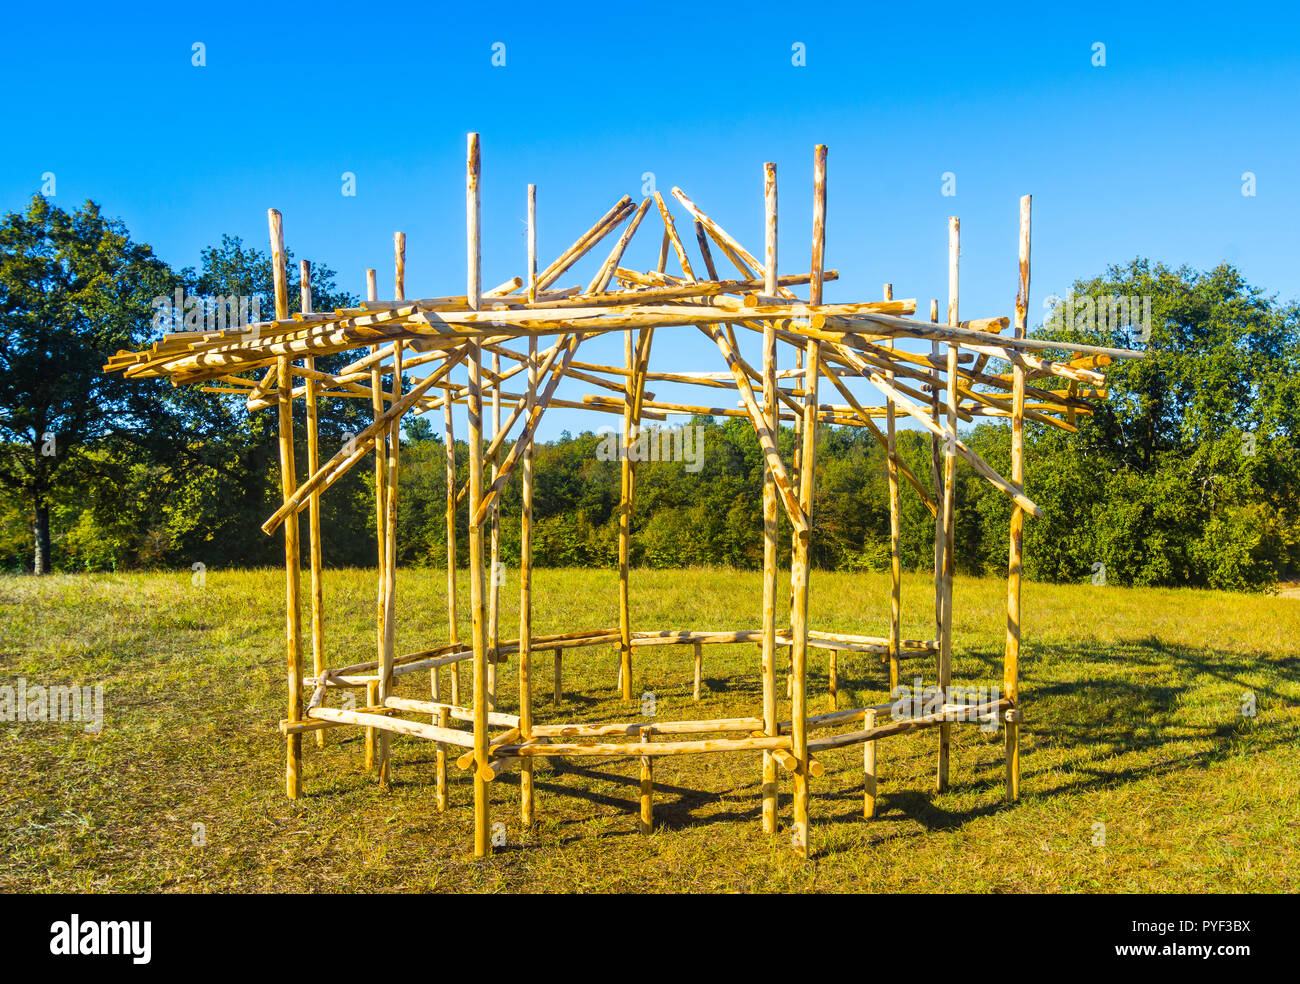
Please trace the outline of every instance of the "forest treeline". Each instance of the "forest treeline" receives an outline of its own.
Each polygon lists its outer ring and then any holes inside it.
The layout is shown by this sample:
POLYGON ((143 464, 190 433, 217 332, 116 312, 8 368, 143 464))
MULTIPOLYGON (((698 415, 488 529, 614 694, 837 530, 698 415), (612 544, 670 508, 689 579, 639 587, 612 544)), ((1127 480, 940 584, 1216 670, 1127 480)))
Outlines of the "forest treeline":
MULTIPOLYGON (((174 294, 272 296, 269 258, 229 236, 202 253, 200 268, 173 270, 91 202, 69 214, 37 196, 24 213, 10 213, 0 224, 0 441, 0 566, 11 571, 263 566, 283 563, 282 543, 259 528, 279 502, 274 414, 247 414, 241 401, 159 381, 128 381, 99 372, 112 351, 146 344, 156 334, 154 298, 174 294)), ((1034 422, 1026 426, 1026 490, 1047 515, 1025 524, 1026 573, 1038 580, 1085 581, 1103 564, 1107 583, 1265 590, 1300 568, 1300 311, 1268 295, 1227 264, 1202 272, 1138 259, 1074 283, 1073 297, 1149 299, 1141 325, 1101 317, 1050 319, 1034 335, 1147 350, 1147 358, 1106 367, 1110 396, 1070 434, 1034 422)), ((639 465, 631 557, 635 564, 662 568, 704 564, 751 568, 761 566, 762 453, 747 420, 700 418, 700 461, 643 461, 639 465)), ((612 566, 616 562, 620 464, 601 453, 598 433, 565 434, 536 448, 534 558, 538 565, 612 566)), ((826 569, 881 570, 888 564, 889 520, 884 453, 863 430, 825 427, 819 437, 812 562, 826 569)), ((441 422, 414 416, 402 438, 398 550, 402 564, 444 565, 446 482, 441 422)), ((1005 573, 1010 502, 963 463, 957 471, 957 568, 970 573, 1005 573)), ((375 564, 372 470, 356 467, 323 498, 326 564, 375 564)), ((915 492, 902 484, 902 557, 907 568, 926 569, 933 563, 933 520, 915 492)), ((366 401, 323 401, 320 442, 326 454, 364 427, 370 412, 366 401)), ((1009 471, 1008 428, 984 423, 963 432, 963 440, 1003 474, 1009 471)), ((515 478, 501 500, 501 554, 508 567, 518 563, 520 488, 515 478)), ((314 263, 311 282, 318 310, 353 302, 325 264, 314 263)), ((923 481, 930 475, 930 437, 900 429, 900 455, 923 481)), ((459 511, 461 564, 466 563, 466 513, 459 511)), ((789 461, 795 437, 786 429, 780 446, 789 461)), ((467 448, 456 443, 462 479, 467 470, 467 448)), ((306 461, 300 413, 297 461, 306 461)), ((788 565, 789 527, 780 541, 788 565)))

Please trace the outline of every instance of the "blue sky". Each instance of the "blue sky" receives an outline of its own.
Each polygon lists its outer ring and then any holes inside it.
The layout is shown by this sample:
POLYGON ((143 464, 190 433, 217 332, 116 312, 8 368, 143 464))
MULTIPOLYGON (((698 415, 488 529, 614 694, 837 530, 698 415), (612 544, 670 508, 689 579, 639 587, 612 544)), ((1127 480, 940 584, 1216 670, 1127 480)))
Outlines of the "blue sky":
MULTIPOLYGON (((541 263, 547 263, 624 193, 638 199, 646 171, 665 194, 676 184, 755 253, 761 250, 763 161, 779 165, 782 272, 808 271, 813 144, 829 144, 827 265, 841 272, 828 301, 874 299, 888 280, 899 297, 946 300, 946 216, 962 217, 962 316, 1010 314, 1015 293, 1017 197, 1034 194, 1033 317, 1040 320, 1042 298, 1136 255, 1200 268, 1229 259, 1254 283, 1287 300, 1300 296, 1297 226, 1297 12, 1285 6, 1091 4, 1077 12, 1033 6, 778 5, 754 2, 741 5, 455 5, 221 4, 206 11, 61 5, 11 9, 2 116, 8 145, 0 160, 0 206, 17 210, 53 171, 58 203, 68 209, 92 197, 176 267, 197 264, 200 250, 227 232, 264 247, 268 206, 280 208, 294 253, 334 267, 343 286, 362 294, 365 267, 378 267, 381 290, 391 290, 391 233, 408 233, 408 296, 464 291, 464 134, 482 133, 485 286, 524 271, 524 186, 538 184, 541 263), (340 194, 344 171, 356 174, 356 197, 340 194), (194 42, 206 45, 206 67, 190 64, 194 42), (941 194, 943 172, 956 174, 956 196, 941 194), (1256 196, 1242 196, 1242 173, 1255 174, 1256 196), (495 42, 505 44, 505 67, 490 64, 495 42), (1105 67, 1092 65, 1094 42, 1105 44, 1105 67), (806 65, 792 65, 793 44, 804 45, 806 65)), ((692 328, 657 337, 656 368, 720 369, 716 350, 692 328)), ((651 215, 627 259, 642 269, 654 265, 659 231, 651 215)), ((542 438, 606 421, 558 409, 547 415, 542 438)), ((610 338, 579 358, 620 361, 622 340, 610 338)), ((706 402, 697 392, 657 386, 661 398, 706 402)))

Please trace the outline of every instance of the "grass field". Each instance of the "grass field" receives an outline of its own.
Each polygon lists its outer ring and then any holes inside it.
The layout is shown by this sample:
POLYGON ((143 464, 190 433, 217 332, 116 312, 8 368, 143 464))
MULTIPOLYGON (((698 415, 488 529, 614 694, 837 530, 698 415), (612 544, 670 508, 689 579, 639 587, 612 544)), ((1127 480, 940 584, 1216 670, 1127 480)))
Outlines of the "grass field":
MULTIPOLYGON (((1300 600, 1195 591, 1027 584, 1022 679, 1024 767, 1021 803, 1004 806, 1002 736, 955 728, 951 789, 933 793, 936 731, 900 736, 879 744, 880 816, 861 820, 861 748, 825 753, 826 776, 813 782, 809 862, 797 861, 784 834, 769 838, 759 831, 758 755, 692 756, 658 761, 655 833, 637 834, 637 760, 571 760, 538 766, 539 823, 520 830, 516 773, 492 783, 493 818, 506 821, 508 844, 487 861, 471 859, 472 782, 451 764, 447 813, 433 809, 433 745, 394 737, 393 788, 385 793, 362 767, 360 733, 334 730, 323 750, 304 737, 304 798, 292 803, 283 796, 283 742, 275 726, 284 713, 282 573, 211 571, 200 588, 184 573, 0 578, 0 683, 104 685, 105 721, 98 736, 73 723, 0 723, 0 891, 908 891, 1282 891, 1300 881, 1300 600), (1246 694, 1254 694, 1257 715, 1242 715, 1246 694), (207 844, 194 846, 196 824, 203 824, 207 844)), ((760 713, 758 656, 754 646, 706 646, 702 702, 692 703, 690 647, 645 649, 634 670, 635 692, 654 691, 661 719, 760 713)), ((761 604, 758 574, 695 570, 634 572, 633 625, 647 629, 756 627, 761 604)), ((539 721, 636 719, 615 694, 616 655, 605 647, 566 653, 564 703, 553 706, 549 652, 535 669, 539 721)), ((1005 585, 1000 580, 957 580, 954 683, 1000 682, 1005 585)), ((535 631, 542 633, 617 624, 613 572, 544 569, 535 578, 535 631)), ((885 634, 888 606, 886 576, 813 573, 812 625, 825 630, 885 634)), ((327 574, 327 646, 334 666, 373 654, 373 573, 340 570, 327 574)), ((443 571, 401 571, 400 651, 426 648, 445 640, 443 571)), ((881 702, 888 685, 878 658, 845 653, 840 658, 840 706, 881 702)), ((932 604, 927 578, 904 580, 904 636, 930 635, 932 604)), ((827 708, 826 652, 813 651, 810 670, 812 708, 827 708)), ((505 587, 502 637, 515 636, 517 583, 505 587)), ((501 709, 514 710, 514 662, 502 667, 501 709)), ((400 692, 424 697, 428 676, 407 677, 400 692)), ((933 680, 933 667, 911 663, 903 673, 933 680)), ((790 818, 788 777, 782 774, 782 821, 790 818)))

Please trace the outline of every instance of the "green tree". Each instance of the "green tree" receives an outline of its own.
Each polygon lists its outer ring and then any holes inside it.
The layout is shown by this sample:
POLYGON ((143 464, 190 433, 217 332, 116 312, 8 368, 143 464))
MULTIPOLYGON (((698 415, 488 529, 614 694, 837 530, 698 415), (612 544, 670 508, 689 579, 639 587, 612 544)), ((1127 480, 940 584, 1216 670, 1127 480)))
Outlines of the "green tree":
POLYGON ((33 568, 38 575, 51 570, 50 507, 54 495, 69 495, 104 472, 85 449, 111 436, 135 446, 154 446, 164 433, 165 382, 128 380, 102 372, 106 360, 118 349, 136 347, 149 337, 152 298, 170 293, 176 277, 147 245, 133 241, 123 223, 104 217, 94 201, 69 214, 36 194, 23 213, 8 213, 0 222, 0 427, 9 437, 0 460, 0 484, 25 500, 31 515, 34 545, 33 568))
POLYGON ((1029 427, 1027 442, 1027 488, 1048 513, 1047 520, 1026 525, 1027 571, 1033 576, 1072 580, 1089 571, 1094 561, 1105 565, 1108 582, 1138 584, 1184 584, 1239 589, 1268 587, 1296 567, 1300 524, 1300 473, 1296 452, 1300 342, 1295 305, 1281 306, 1227 263, 1205 272, 1137 260, 1074 285, 1074 298, 1092 298, 1091 307, 1072 304, 1073 324, 1064 315, 1045 326, 1043 336, 1145 349, 1144 359, 1118 362, 1105 368, 1111 398, 1098 402, 1094 415, 1081 417, 1077 436, 1029 427), (1113 318, 1107 298, 1150 298, 1150 315, 1113 318))

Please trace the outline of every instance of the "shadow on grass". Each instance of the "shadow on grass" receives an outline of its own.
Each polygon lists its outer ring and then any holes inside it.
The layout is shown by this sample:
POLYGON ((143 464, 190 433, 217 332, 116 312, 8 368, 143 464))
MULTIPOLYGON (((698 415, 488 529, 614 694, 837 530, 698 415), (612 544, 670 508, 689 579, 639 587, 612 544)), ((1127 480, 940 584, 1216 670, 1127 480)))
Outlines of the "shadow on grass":
MULTIPOLYGON (((1041 783, 1050 770, 1034 768, 1034 746, 1022 759, 1021 795, 1041 799, 1098 791, 1170 773, 1203 769, 1228 755, 1233 745, 1246 740, 1253 751, 1263 751, 1293 742, 1293 736, 1280 726, 1243 717, 1238 706, 1224 701, 1221 720, 1200 724, 1176 719, 1188 696, 1204 689, 1208 677, 1283 704, 1294 699, 1261 681, 1265 675, 1283 683, 1300 683, 1300 661, 1292 657, 1260 658, 1269 665, 1252 672, 1244 654, 1168 644, 1152 635, 1109 645, 1039 645, 1031 648, 1022 664, 1023 736, 1030 737, 1038 749, 1068 748, 1088 751, 1084 762, 1073 761, 1062 779, 1045 788, 1041 783), (1083 673, 1074 679, 1035 683, 1037 673, 1066 665, 1076 665, 1083 673), (1115 764, 1123 756, 1141 761, 1123 766, 1115 764)), ((937 805, 934 792, 919 789, 881 790, 876 817, 886 819, 899 813, 925 831, 951 830, 1011 807, 999 800, 952 811, 937 805)), ((979 766, 975 778, 963 781, 958 749, 954 749, 951 791, 1001 791, 1001 764, 979 766), (981 779, 992 769, 998 772, 996 779, 981 779)), ((820 824, 860 823, 861 786, 822 798, 833 805, 851 799, 855 807, 816 819, 820 824)), ((976 651, 963 654, 959 662, 1001 669, 1001 652, 976 651)), ((901 831, 884 838, 890 840, 912 835, 901 831)))
MULTIPOLYGON (((1290 683, 1300 685, 1300 660, 1173 645, 1148 636, 1109 644, 1038 644, 1027 648, 1022 661, 1023 755, 1022 796, 1035 800, 1090 793, 1174 772, 1205 769, 1245 741, 1252 751, 1263 751, 1295 740, 1286 727, 1242 717, 1238 706, 1213 691, 1220 684, 1259 695, 1262 703, 1295 703, 1284 691, 1290 683), (1219 706, 1222 716, 1203 723, 1188 720, 1188 707, 1219 706), (1047 753, 1063 750, 1076 753, 1064 771, 1047 753)), ((937 831, 948 831, 1012 808, 1003 802, 1002 744, 978 746, 958 739, 954 746, 949 792, 936 795, 926 774, 912 788, 897 787, 883 774, 876 820, 910 822, 883 828, 873 844, 912 839, 937 831), (944 806, 954 792, 972 804, 958 809, 944 806)), ((581 801, 619 815, 634 815, 638 809, 636 759, 633 754, 592 767, 574 759, 548 758, 538 763, 537 790, 545 796, 581 801), (628 767, 628 775, 608 769, 615 762, 628 767)), ((655 782, 655 827, 676 830, 732 822, 757 824, 761 814, 758 776, 717 790, 655 782)), ((834 827, 863 824, 861 783, 819 791, 814 780, 812 825, 834 827)), ((857 660, 841 656, 838 681, 842 699, 887 693, 883 667, 875 659, 857 660)), ((1001 679, 1001 649, 966 650, 953 661, 955 682, 988 683, 1001 679)), ((709 693, 726 693, 733 699, 762 699, 760 682, 748 677, 706 679, 709 693)), ((607 693, 566 692, 563 706, 582 715, 609 703, 607 693)), ((591 815, 558 818, 564 841, 584 840, 591 815)), ((815 666, 809 677, 810 704, 825 697, 824 666, 815 666)), ((903 674, 933 679, 933 668, 918 661, 907 665, 903 674)), ((690 697, 689 685, 657 688, 660 697, 690 697)), ((818 856, 829 857, 855 849, 854 844, 822 847, 818 856)), ((511 770, 493 784, 518 789, 518 773, 511 770)), ((780 810, 789 810, 788 777, 784 776, 780 810)), ((408 761, 425 766, 433 762, 431 751, 408 761)), ((600 837, 635 835, 634 829, 601 832, 600 837)))

